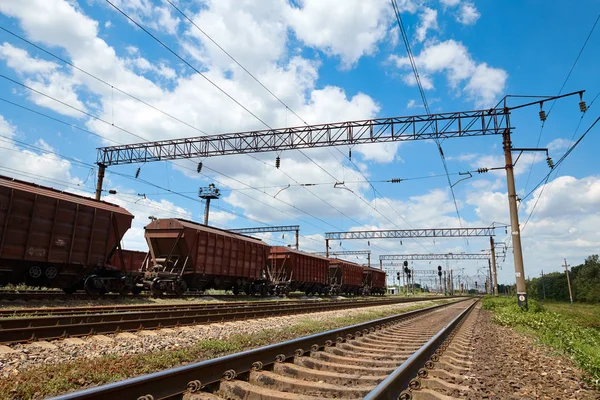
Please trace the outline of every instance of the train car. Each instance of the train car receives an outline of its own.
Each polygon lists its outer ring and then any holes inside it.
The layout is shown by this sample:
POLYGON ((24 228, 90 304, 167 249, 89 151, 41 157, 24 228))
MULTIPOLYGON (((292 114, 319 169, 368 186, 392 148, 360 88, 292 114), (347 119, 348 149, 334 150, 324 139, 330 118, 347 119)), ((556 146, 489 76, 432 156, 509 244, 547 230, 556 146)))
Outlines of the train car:
POLYGON ((134 217, 126 210, 116 205, 3 176, 0 176, 0 280, 1 284, 14 283, 24 283, 28 285, 63 288, 66 292, 73 292, 81 282, 88 293, 97 294, 107 291, 124 291, 130 282, 122 278, 124 272, 109 266, 108 261, 120 248, 120 241, 125 233, 130 227, 134 217))
POLYGON ((348 261, 337 259, 329 259, 329 282, 332 294, 360 294, 363 284, 363 266, 348 261))
POLYGON ((283 295, 289 293, 289 291, 304 291, 307 295, 312 294, 319 294, 324 295, 328 293, 328 280, 329 260, 323 257, 282 246, 274 246, 270 248, 270 252, 267 273, 274 294, 283 295))
POLYGON ((129 282, 129 286, 134 294, 140 294, 143 290, 142 273, 141 271, 146 268, 147 263, 150 262, 149 256, 149 252, 129 250, 122 249, 121 252, 115 252, 109 262, 111 266, 124 273, 126 278, 129 282))
POLYGON ((386 273, 379 269, 368 267, 363 267, 363 281, 362 294, 367 295, 376 294, 381 295, 385 294, 386 290, 386 273))
POLYGON ((266 272, 270 246, 258 239, 181 219, 157 219, 145 227, 145 236, 149 247, 151 263, 143 269, 144 275, 144 286, 152 291, 155 296, 167 292, 181 294, 188 288, 204 290, 209 288, 231 290, 235 293, 244 292, 251 295, 258 293, 265 295, 270 291, 266 272))

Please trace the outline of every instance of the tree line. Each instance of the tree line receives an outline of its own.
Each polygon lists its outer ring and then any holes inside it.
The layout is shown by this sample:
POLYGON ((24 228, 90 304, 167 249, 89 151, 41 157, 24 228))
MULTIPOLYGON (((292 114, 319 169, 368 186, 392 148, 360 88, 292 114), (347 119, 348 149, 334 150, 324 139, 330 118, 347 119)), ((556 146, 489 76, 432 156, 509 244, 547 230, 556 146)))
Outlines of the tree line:
MULTIPOLYGON (((570 269, 569 274, 574 301, 593 303, 600 303, 600 259, 598 255, 592 255, 587 257, 584 263, 570 269)), ((569 293, 566 272, 551 272, 542 276, 527 280, 527 291, 529 296, 540 300, 544 299, 558 301, 569 301, 569 293)))

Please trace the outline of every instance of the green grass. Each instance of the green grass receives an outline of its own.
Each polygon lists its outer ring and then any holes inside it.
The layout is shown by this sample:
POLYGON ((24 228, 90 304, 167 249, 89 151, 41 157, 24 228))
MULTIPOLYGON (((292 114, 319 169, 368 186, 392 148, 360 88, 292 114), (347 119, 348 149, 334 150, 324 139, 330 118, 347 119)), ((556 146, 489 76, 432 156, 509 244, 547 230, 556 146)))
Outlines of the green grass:
POLYGON ((423 302, 409 306, 399 305, 391 309, 359 312, 351 316, 334 318, 324 322, 316 321, 309 318, 299 318, 295 324, 279 330, 269 329, 253 334, 234 334, 225 340, 209 339, 200 340, 191 346, 127 356, 107 355, 94 359, 78 359, 71 362, 33 367, 7 379, 0 379, 0 400, 11 399, 35 399, 48 397, 91 386, 99 385, 190 363, 214 358, 258 347, 367 321, 434 305, 453 301, 453 299, 443 299, 423 302))
POLYGON ((555 302, 545 302, 543 306, 547 310, 555 312, 565 316, 565 317, 574 319, 579 325, 600 330, 600 304, 590 304, 574 303, 573 307, 569 303, 555 302))
POLYGON ((568 312, 562 304, 542 305, 534 300, 530 300, 530 308, 528 312, 522 310, 518 307, 514 298, 499 298, 485 297, 483 303, 483 308, 493 311, 493 321, 502 325, 514 327, 534 335, 542 343, 568 356, 587 374, 584 379, 600 390, 600 330, 590 326, 594 314, 585 307, 581 307, 581 312, 568 312))

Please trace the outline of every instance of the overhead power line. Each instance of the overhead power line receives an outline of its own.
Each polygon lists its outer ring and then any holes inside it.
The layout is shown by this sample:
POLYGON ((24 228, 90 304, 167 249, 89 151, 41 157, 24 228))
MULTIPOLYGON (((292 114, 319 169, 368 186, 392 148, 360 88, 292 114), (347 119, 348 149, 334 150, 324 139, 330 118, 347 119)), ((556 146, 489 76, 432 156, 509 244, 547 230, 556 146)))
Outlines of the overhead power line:
MULTIPOLYGON (((407 54, 420 94, 424 106, 427 114, 431 114, 429 106, 414 57, 411 49, 410 42, 406 33, 398 5, 396 0, 391 0, 391 1, 402 38, 406 48, 407 54)), ((435 137, 434 140, 437 146, 439 152, 446 176, 448 185, 450 190, 459 225, 462 227, 462 223, 454 190, 449 174, 448 168, 444 153, 439 138, 435 137)), ((469 243, 467 238, 464 238, 468 249, 469 247, 469 243)))

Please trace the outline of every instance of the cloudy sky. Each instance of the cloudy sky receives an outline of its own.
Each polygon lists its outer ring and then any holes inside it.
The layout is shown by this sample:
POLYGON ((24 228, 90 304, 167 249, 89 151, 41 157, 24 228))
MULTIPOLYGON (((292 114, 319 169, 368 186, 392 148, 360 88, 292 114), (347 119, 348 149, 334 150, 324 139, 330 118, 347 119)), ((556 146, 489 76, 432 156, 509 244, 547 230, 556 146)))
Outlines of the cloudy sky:
MULTIPOLYGON (((97 0, 0 0, 0 174, 92 196, 95 183, 96 147, 118 144, 327 122, 424 114, 424 110, 390 1, 382 0, 139 0, 97 0), (125 14, 147 31, 138 28, 125 14)), ((458 217, 437 145, 429 140, 283 152, 280 170, 273 165, 278 154, 267 153, 118 166, 108 168, 103 199, 127 207, 137 218, 123 241, 127 248, 144 249, 143 228, 150 216, 201 220, 204 206, 197 197, 198 188, 214 182, 224 195, 212 204, 210 224, 224 228, 300 224, 300 247, 308 251, 324 251, 324 232, 366 229, 409 229, 501 225, 509 222, 504 170, 494 171, 461 181, 467 171, 504 166, 501 137, 448 139, 442 143, 461 221, 458 217), (384 182, 394 178, 404 179, 399 183, 384 182)), ((542 7, 539 2, 487 2, 463 0, 399 0, 398 5, 432 113, 490 108, 505 95, 554 95, 584 89, 589 112, 580 113, 578 96, 543 105, 548 117, 543 127, 538 116, 539 106, 517 110, 512 115, 514 147, 546 147, 556 161, 598 116, 599 103, 592 102, 600 90, 600 77, 597 72, 600 50, 600 28, 595 28, 575 65, 575 61, 600 12, 596 1, 558 1, 542 7)), ((522 154, 515 169, 527 277, 560 269, 564 257, 574 266, 600 250, 600 177, 597 164, 599 123, 546 182, 533 191, 550 170, 543 154, 522 154)), ((332 250, 372 250, 374 261, 381 254, 475 252, 490 248, 488 238, 348 241, 331 243, 332 250)), ((487 261, 448 262, 447 267, 475 276, 487 267, 487 261)), ((515 282, 511 248, 499 273, 500 283, 515 282)), ((293 233, 262 236, 274 245, 294 243, 293 233)), ((503 227, 497 230, 496 241, 512 244, 503 227)), ((414 262, 414 269, 432 269, 440 262, 414 262)), ((518 104, 532 99, 511 97, 508 104, 518 104)))

